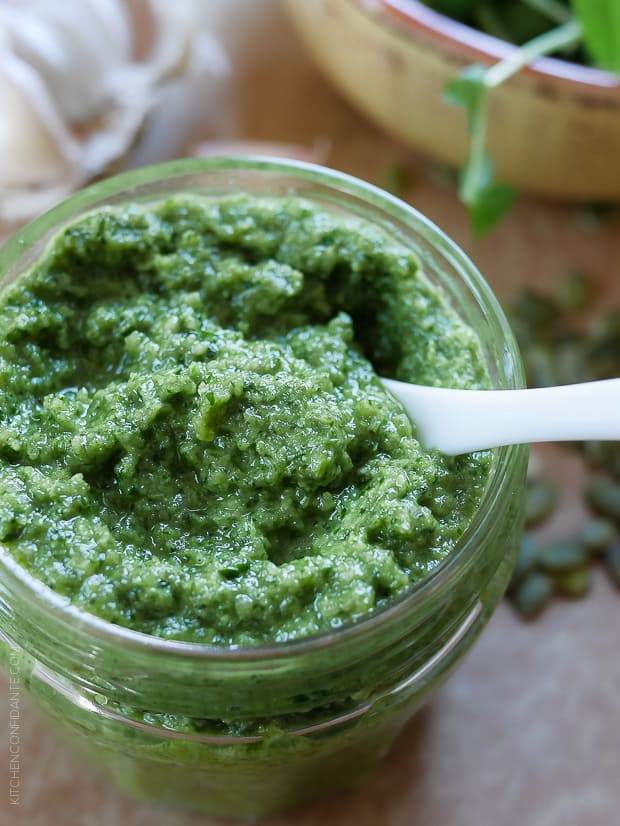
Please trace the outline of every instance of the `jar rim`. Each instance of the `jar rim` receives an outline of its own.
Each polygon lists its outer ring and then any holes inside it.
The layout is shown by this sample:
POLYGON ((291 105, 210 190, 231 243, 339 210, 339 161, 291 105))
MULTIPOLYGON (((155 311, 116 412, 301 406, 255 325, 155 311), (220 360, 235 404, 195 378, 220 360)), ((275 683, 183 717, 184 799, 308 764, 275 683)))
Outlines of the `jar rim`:
MULTIPOLYGON (((510 362, 511 387, 524 387, 523 369, 515 339, 500 304, 485 279, 467 255, 436 225, 411 205, 367 182, 345 173, 307 162, 260 156, 214 156, 206 158, 178 160, 144 167, 117 175, 91 185, 69 197, 16 232, 0 250, 0 277, 33 244, 52 230, 56 231, 82 213, 106 204, 117 195, 119 203, 125 203, 144 186, 221 170, 271 172, 325 185, 376 207, 420 234, 456 267, 467 287, 484 306, 499 327, 510 362)), ((502 493, 503 477, 525 448, 521 445, 509 445, 493 450, 490 477, 477 510, 453 549, 431 572, 386 606, 335 628, 292 640, 256 645, 223 646, 163 638, 112 623, 73 605, 68 598, 57 593, 19 564, 0 542, 0 566, 24 596, 35 599, 41 608, 54 614, 58 620, 77 622, 81 630, 92 633, 98 640, 165 654, 224 662, 268 660, 308 653, 336 642, 342 643, 362 636, 379 625, 389 625, 430 600, 439 589, 448 586, 477 545, 479 536, 488 530, 493 519, 494 505, 502 493)), ((156 194, 158 199, 181 189, 176 189, 156 194)), ((304 197, 303 193, 295 193, 294 197, 304 197)))

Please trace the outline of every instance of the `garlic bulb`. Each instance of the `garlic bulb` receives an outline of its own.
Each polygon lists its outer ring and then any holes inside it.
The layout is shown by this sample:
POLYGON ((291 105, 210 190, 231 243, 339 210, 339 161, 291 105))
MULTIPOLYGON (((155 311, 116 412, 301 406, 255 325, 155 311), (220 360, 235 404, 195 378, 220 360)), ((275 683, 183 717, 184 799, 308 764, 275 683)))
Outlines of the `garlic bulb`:
POLYGON ((17 222, 36 214, 90 179, 121 167, 157 161, 178 154, 210 111, 218 81, 226 77, 229 67, 225 51, 205 30, 201 0, 0 0, 0 163, 0 221, 17 222))

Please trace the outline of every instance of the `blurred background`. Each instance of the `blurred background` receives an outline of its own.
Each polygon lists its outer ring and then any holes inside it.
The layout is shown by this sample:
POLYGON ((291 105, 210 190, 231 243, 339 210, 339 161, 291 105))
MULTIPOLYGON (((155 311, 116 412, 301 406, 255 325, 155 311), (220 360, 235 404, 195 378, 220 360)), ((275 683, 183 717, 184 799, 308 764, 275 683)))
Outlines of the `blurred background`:
MULTIPOLYGON (((325 15, 325 38, 331 55, 338 46, 328 17, 352 9, 372 21, 384 4, 371 0, 174 0, 0 0, 0 234, 6 238, 13 228, 91 180, 125 169, 173 157, 216 154, 275 154, 323 163, 388 189, 427 215, 468 252, 511 313, 527 358, 531 384, 553 383, 563 376, 618 375, 620 315, 609 312, 620 305, 620 222, 613 206, 522 194, 513 210, 490 235, 475 241, 457 194, 454 170, 392 134, 404 132, 361 112, 366 77, 352 94, 339 92, 307 54, 296 8, 325 15), (605 324, 605 363, 592 365, 590 338, 605 324)), ((522 826, 610 826, 618 821, 620 798, 616 772, 620 759, 620 660, 617 653, 620 624, 618 590, 597 560, 581 570, 581 584, 529 612, 534 621, 525 622, 510 604, 503 604, 469 658, 428 709, 414 720, 377 776, 363 789, 271 822, 281 824, 415 824, 419 826, 522 826)), ((84 826, 182 826, 205 821, 127 801, 89 770, 25 706, 21 709, 22 793, 18 808, 0 797, 0 824, 84 826)), ((539 543, 580 537, 593 512, 583 491, 593 473, 581 449, 535 447, 531 486, 534 490, 530 528, 539 543)), ((428 121, 434 110, 399 101, 410 79, 395 53, 381 58, 399 69, 399 87, 385 80, 380 91, 408 122, 428 121)), ((619 465, 602 467, 592 446, 596 475, 612 484, 619 465)), ((374 41, 361 29, 353 46, 342 40, 342 49, 372 50, 374 41)), ((459 141, 466 141, 464 115, 455 111, 459 141)), ((607 165, 608 179, 620 181, 620 167, 607 165)), ((616 85, 613 122, 618 129, 620 110, 616 85)), ((570 133, 555 134, 558 155, 570 133)), ((398 41, 420 36, 397 28, 398 41)), ((8 715, 0 713, 0 729, 8 733, 8 715)), ((8 694, 1 683, 0 711, 8 694)), ((431 57, 446 53, 430 44, 431 57)))

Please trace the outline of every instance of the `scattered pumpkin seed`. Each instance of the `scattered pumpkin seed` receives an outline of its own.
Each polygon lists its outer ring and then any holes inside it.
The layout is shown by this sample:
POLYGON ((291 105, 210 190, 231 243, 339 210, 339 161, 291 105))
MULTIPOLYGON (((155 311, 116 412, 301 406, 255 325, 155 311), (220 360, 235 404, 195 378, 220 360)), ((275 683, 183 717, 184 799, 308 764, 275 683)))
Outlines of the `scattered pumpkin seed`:
POLYGON ((525 522, 527 527, 532 527, 541 523, 550 515, 556 504, 558 496, 557 485, 548 479, 541 478, 534 480, 528 484, 526 499, 526 509, 525 522))
POLYGON ((587 500, 593 509, 600 514, 613 519, 616 523, 620 523, 620 483, 603 477, 598 477, 590 481, 586 487, 586 496, 587 500))
POLYGON ((547 605, 553 592, 553 581, 547 574, 537 571, 533 571, 523 578, 515 589, 512 601, 515 608, 521 617, 525 619, 533 619, 541 613, 547 605))
MULTIPOLYGON (((593 298, 594 284, 585 273, 575 270, 559 280, 552 296, 530 288, 520 289, 506 309, 523 356, 528 384, 533 387, 610 378, 620 375, 620 308, 599 313, 585 327, 580 315, 593 298)), ((585 460, 594 467, 607 472, 592 479, 586 487, 584 497, 597 516, 587 521, 575 536, 541 546, 530 533, 524 536, 511 583, 507 593, 517 611, 526 618, 537 616, 553 593, 574 597, 584 596, 589 590, 591 563, 603 555, 611 580, 620 588, 620 442, 589 442, 579 444, 585 460)), ((526 526, 530 528, 545 521, 552 511, 557 498, 554 484, 543 478, 540 467, 533 465, 528 471, 528 491, 526 503, 526 526)), ((607 207, 590 212, 598 219, 612 217, 607 207)))
POLYGON ((552 542, 541 549, 538 559, 541 568, 550 573, 573 571, 573 570, 582 568, 588 563, 588 554, 583 544, 576 540, 567 539, 552 542))
POLYGON ((591 441, 584 444, 584 455, 587 461, 595 467, 607 470, 616 478, 620 480, 620 444, 615 442, 611 443, 607 442, 591 441))
POLYGON ((553 579, 555 592, 563 596, 574 598, 579 598, 585 596, 590 589, 591 579, 589 569, 584 567, 554 575, 553 579))
POLYGON ((593 293, 592 285, 591 281, 585 273, 581 271, 573 271, 561 278, 557 285, 555 293, 555 299, 558 306, 563 312, 577 312, 584 309, 588 305, 593 293))
POLYGON ((617 540, 608 547, 605 557, 605 566, 611 580, 616 587, 620 589, 620 541, 617 540))
POLYGON ((520 580, 534 569, 536 565, 538 554, 538 548, 535 536, 529 532, 525 532, 522 538, 518 554, 516 563, 509 588, 509 594, 513 593, 520 580))
POLYGON ((617 533, 617 530, 613 522, 607 519, 594 517, 587 520, 583 525, 579 533, 579 539, 592 559, 603 553, 613 540, 617 533))
POLYGON ((613 309, 604 314, 594 316, 590 323, 588 332, 590 337, 595 340, 604 340, 612 338, 617 338, 620 334, 620 309, 613 309))

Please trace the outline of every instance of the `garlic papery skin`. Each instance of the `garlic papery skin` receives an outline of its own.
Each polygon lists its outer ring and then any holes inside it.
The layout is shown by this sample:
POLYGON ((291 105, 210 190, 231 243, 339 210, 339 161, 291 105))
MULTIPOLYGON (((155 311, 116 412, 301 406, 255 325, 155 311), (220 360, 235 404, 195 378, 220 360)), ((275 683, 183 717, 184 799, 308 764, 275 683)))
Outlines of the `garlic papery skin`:
POLYGON ((0 222, 16 223, 32 217, 90 179, 129 166, 158 161, 181 153, 213 109, 213 98, 230 69, 224 49, 205 30, 203 0, 0 0, 0 205, 0 222))

